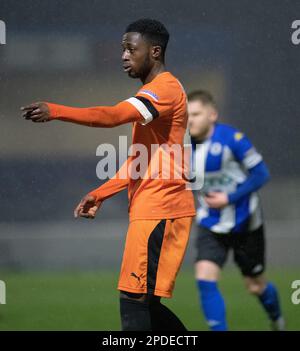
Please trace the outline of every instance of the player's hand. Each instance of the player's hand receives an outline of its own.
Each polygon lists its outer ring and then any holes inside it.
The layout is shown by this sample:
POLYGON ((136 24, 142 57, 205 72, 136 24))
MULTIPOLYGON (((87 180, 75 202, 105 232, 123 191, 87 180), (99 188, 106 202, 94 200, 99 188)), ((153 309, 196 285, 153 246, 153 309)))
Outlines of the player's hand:
POLYGON ((223 192, 210 192, 204 197, 205 201, 210 208, 220 209, 224 207, 229 203, 227 194, 223 192))
POLYGON ((43 102, 37 102, 24 107, 21 107, 21 111, 23 111, 22 115, 25 119, 30 120, 33 122, 45 122, 50 121, 50 112, 49 108, 47 104, 43 102))
POLYGON ((97 211, 101 205, 101 201, 96 202, 96 198, 95 197, 90 195, 86 195, 80 202, 74 211, 74 216, 75 218, 82 217, 87 218, 94 219, 97 211))

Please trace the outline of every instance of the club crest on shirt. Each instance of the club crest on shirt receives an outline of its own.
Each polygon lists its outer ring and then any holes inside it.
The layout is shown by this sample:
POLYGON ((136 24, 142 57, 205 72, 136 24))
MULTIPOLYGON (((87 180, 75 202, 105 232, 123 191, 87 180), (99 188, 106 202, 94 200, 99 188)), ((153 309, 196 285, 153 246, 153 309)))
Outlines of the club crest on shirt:
POLYGON ((222 146, 219 142, 216 142, 212 143, 212 144, 210 148, 210 153, 215 156, 220 155, 222 151, 222 146))

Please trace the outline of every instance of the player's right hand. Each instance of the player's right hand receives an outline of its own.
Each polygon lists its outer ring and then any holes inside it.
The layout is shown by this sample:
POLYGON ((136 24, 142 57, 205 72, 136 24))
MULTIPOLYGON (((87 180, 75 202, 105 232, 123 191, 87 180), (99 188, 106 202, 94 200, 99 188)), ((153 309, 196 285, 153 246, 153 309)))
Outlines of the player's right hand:
POLYGON ((21 111, 23 111, 23 117, 28 120, 30 120, 33 122, 45 122, 50 121, 50 111, 48 106, 47 103, 41 102, 37 102, 24 107, 21 107, 21 111))
POLYGON ((74 212, 74 216, 75 218, 82 217, 92 219, 94 219, 97 211, 101 205, 101 201, 97 202, 95 197, 91 195, 88 194, 83 198, 75 209, 74 212))

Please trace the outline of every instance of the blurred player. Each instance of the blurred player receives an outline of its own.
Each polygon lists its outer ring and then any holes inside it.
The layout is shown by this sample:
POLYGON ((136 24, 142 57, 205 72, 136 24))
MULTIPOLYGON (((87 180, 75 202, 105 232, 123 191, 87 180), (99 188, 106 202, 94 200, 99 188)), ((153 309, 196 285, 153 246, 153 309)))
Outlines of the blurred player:
POLYGON ((112 127, 127 123, 133 123, 133 155, 128 158, 114 177, 98 188, 85 196, 75 210, 75 217, 93 218, 103 201, 124 189, 128 188, 130 222, 127 234, 121 270, 118 285, 120 292, 120 311, 123 330, 185 330, 184 324, 166 307, 159 302, 161 297, 171 298, 176 276, 181 266, 188 241, 192 219, 196 215, 192 191, 186 189, 185 179, 154 179, 147 177, 133 178, 128 171, 135 160, 138 152, 137 145, 143 145, 148 152, 147 168, 155 155, 151 155, 151 145, 155 144, 180 145, 180 151, 183 155, 183 139, 187 124, 187 105, 186 95, 179 81, 169 72, 165 70, 164 60, 169 34, 164 25, 155 20, 142 19, 128 25, 122 40, 123 53, 122 57, 124 71, 132 78, 139 78, 143 84, 136 95, 113 106, 101 106, 86 108, 76 108, 50 103, 38 102, 22 108, 24 117, 34 122, 42 122, 58 120, 105 128, 112 127))
POLYGON ((198 235, 196 241, 197 254, 195 266, 195 272, 202 308, 207 322, 211 330, 226 331, 227 327, 224 300, 218 288, 218 280, 229 250, 233 250, 235 262, 241 271, 248 291, 257 297, 270 318, 274 330, 283 330, 284 326, 276 287, 266 279, 263 273, 265 269, 265 240, 262 213, 259 198, 256 192, 269 180, 269 172, 262 158, 245 135, 233 127, 217 122, 218 114, 214 100, 210 93, 205 91, 195 91, 188 95, 188 110, 189 116, 188 125, 192 143, 192 154, 193 160, 200 155, 195 146, 201 143, 205 153, 205 179, 203 188, 197 192, 198 203, 197 214, 198 235))

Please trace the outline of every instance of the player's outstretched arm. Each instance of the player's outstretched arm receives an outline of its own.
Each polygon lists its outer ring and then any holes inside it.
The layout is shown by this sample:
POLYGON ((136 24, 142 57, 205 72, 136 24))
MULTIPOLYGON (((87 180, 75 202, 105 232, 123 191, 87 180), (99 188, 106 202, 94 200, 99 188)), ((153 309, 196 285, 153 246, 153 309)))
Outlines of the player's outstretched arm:
POLYGON ((127 101, 123 101, 113 106, 101 106, 82 108, 77 108, 45 102, 37 102, 21 108, 24 118, 33 122, 47 122, 53 120, 58 120, 80 124, 93 127, 100 127, 105 128, 114 127, 123 124, 138 121, 143 122, 144 119, 139 111, 131 104, 127 101))

